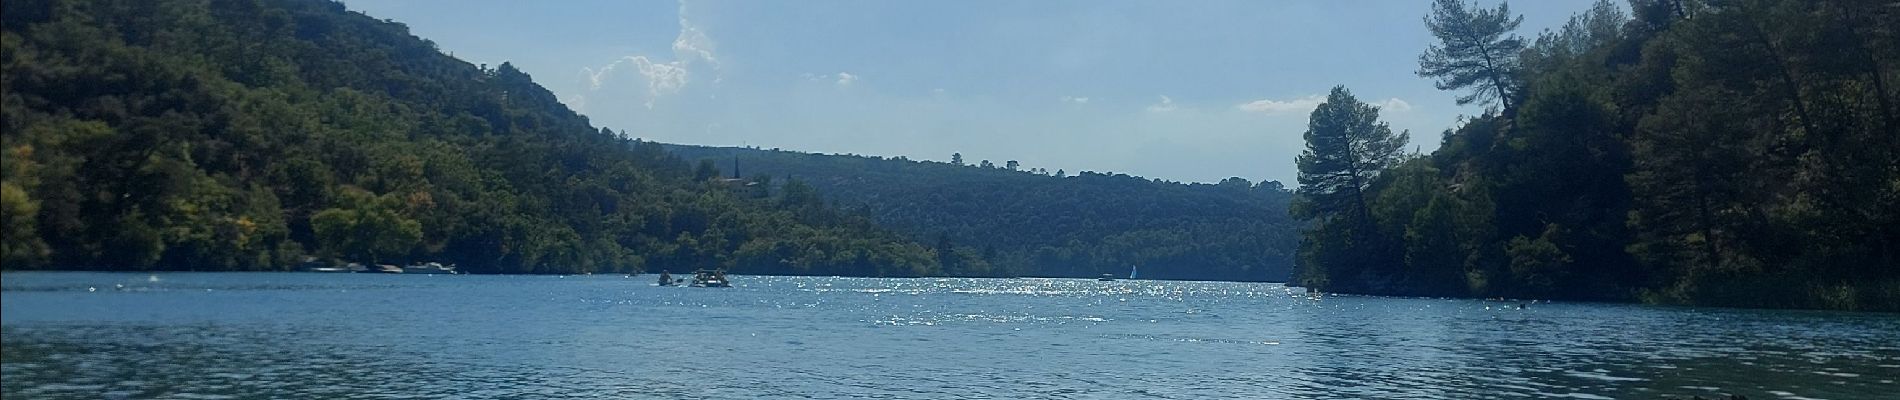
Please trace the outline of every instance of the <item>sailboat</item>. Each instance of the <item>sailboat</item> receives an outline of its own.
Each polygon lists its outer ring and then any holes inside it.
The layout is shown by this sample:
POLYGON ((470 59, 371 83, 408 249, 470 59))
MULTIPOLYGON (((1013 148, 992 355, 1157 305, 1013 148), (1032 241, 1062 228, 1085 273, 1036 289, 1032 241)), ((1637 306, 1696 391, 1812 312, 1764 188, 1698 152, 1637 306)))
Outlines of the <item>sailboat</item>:
POLYGON ((1131 265, 1131 270, 1129 274, 1128 279, 1132 280, 1137 279, 1138 273, 1138 266, 1131 265))

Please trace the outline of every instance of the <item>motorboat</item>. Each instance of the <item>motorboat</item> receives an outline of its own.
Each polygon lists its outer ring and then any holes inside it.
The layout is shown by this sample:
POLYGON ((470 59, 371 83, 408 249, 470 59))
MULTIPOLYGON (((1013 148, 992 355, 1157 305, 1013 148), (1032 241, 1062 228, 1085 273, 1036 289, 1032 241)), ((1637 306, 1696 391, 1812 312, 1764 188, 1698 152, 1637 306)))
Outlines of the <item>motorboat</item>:
POLYGON ((409 265, 402 268, 402 272, 406 274, 440 274, 451 275, 460 273, 452 266, 448 266, 435 262, 427 262, 429 263, 413 264, 409 265))
POLYGON ((726 281, 726 269, 699 269, 699 271, 693 271, 693 288, 731 288, 731 281, 726 281))
POLYGON ((1114 281, 1117 279, 1111 274, 1105 274, 1100 275, 1096 280, 1106 282, 1114 281))

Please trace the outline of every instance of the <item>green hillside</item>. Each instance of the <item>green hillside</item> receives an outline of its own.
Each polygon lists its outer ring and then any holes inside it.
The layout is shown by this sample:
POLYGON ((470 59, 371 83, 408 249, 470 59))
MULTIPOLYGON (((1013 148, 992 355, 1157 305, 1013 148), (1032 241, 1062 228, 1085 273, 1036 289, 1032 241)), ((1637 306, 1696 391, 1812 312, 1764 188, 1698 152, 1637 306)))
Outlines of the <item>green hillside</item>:
POLYGON ((1271 281, 1284 281, 1290 272, 1298 236, 1296 223, 1286 214, 1291 194, 1276 181, 1255 185, 1235 177, 1219 184, 1183 184, 1115 174, 1012 170, 1009 164, 986 166, 849 155, 829 155, 744 148, 667 145, 670 151, 685 159, 711 162, 730 171, 735 161, 742 176, 776 182, 794 179, 834 198, 837 205, 935 246, 945 266, 1006 275, 1085 277, 1106 273, 1124 275, 1137 266, 1142 278, 1271 281))
POLYGON ((944 274, 932 249, 824 207, 815 196, 755 198, 703 177, 653 144, 629 141, 623 133, 592 126, 511 65, 477 66, 446 55, 399 23, 347 11, 342 3, 316 0, 104 0, 94 1, 7 0, 0 18, 0 89, 0 226, 0 259, 8 269, 199 270, 284 270, 310 255, 339 260, 388 263, 442 260, 474 272, 561 273, 731 267, 737 272, 906 276, 944 274))

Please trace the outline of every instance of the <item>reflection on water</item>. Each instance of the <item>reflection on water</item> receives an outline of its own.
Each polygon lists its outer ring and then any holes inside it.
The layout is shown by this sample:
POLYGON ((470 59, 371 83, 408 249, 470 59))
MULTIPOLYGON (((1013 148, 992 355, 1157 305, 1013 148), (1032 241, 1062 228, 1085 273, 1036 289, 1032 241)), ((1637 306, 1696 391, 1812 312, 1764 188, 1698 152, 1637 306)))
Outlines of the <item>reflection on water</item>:
POLYGON ((470 398, 522 397, 747 398, 1487 398, 1649 398, 1736 393, 1755 398, 1862 399, 1900 392, 1900 315, 1672 308, 1606 304, 1540 303, 1519 311, 1515 303, 1341 296, 1310 299, 1277 284, 1033 279, 887 279, 739 277, 733 289, 657 287, 641 276, 413 276, 358 274, 173 274, 9 273, 0 276, 0 376, 0 398, 470 398))

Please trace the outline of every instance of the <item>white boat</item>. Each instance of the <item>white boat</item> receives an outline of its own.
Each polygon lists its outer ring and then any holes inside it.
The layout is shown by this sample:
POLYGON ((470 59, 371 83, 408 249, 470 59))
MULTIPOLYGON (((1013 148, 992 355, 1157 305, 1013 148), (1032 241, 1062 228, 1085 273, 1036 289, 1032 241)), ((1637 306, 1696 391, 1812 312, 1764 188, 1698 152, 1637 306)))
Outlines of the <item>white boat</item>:
POLYGON ((435 273, 435 275, 456 275, 456 267, 450 267, 450 265, 439 264, 439 262, 429 262, 429 264, 410 264, 409 267, 403 267, 403 273, 435 273))
POLYGON ((1137 279, 1138 273, 1138 266, 1131 266, 1131 271, 1130 271, 1128 279, 1133 280, 1137 279))

